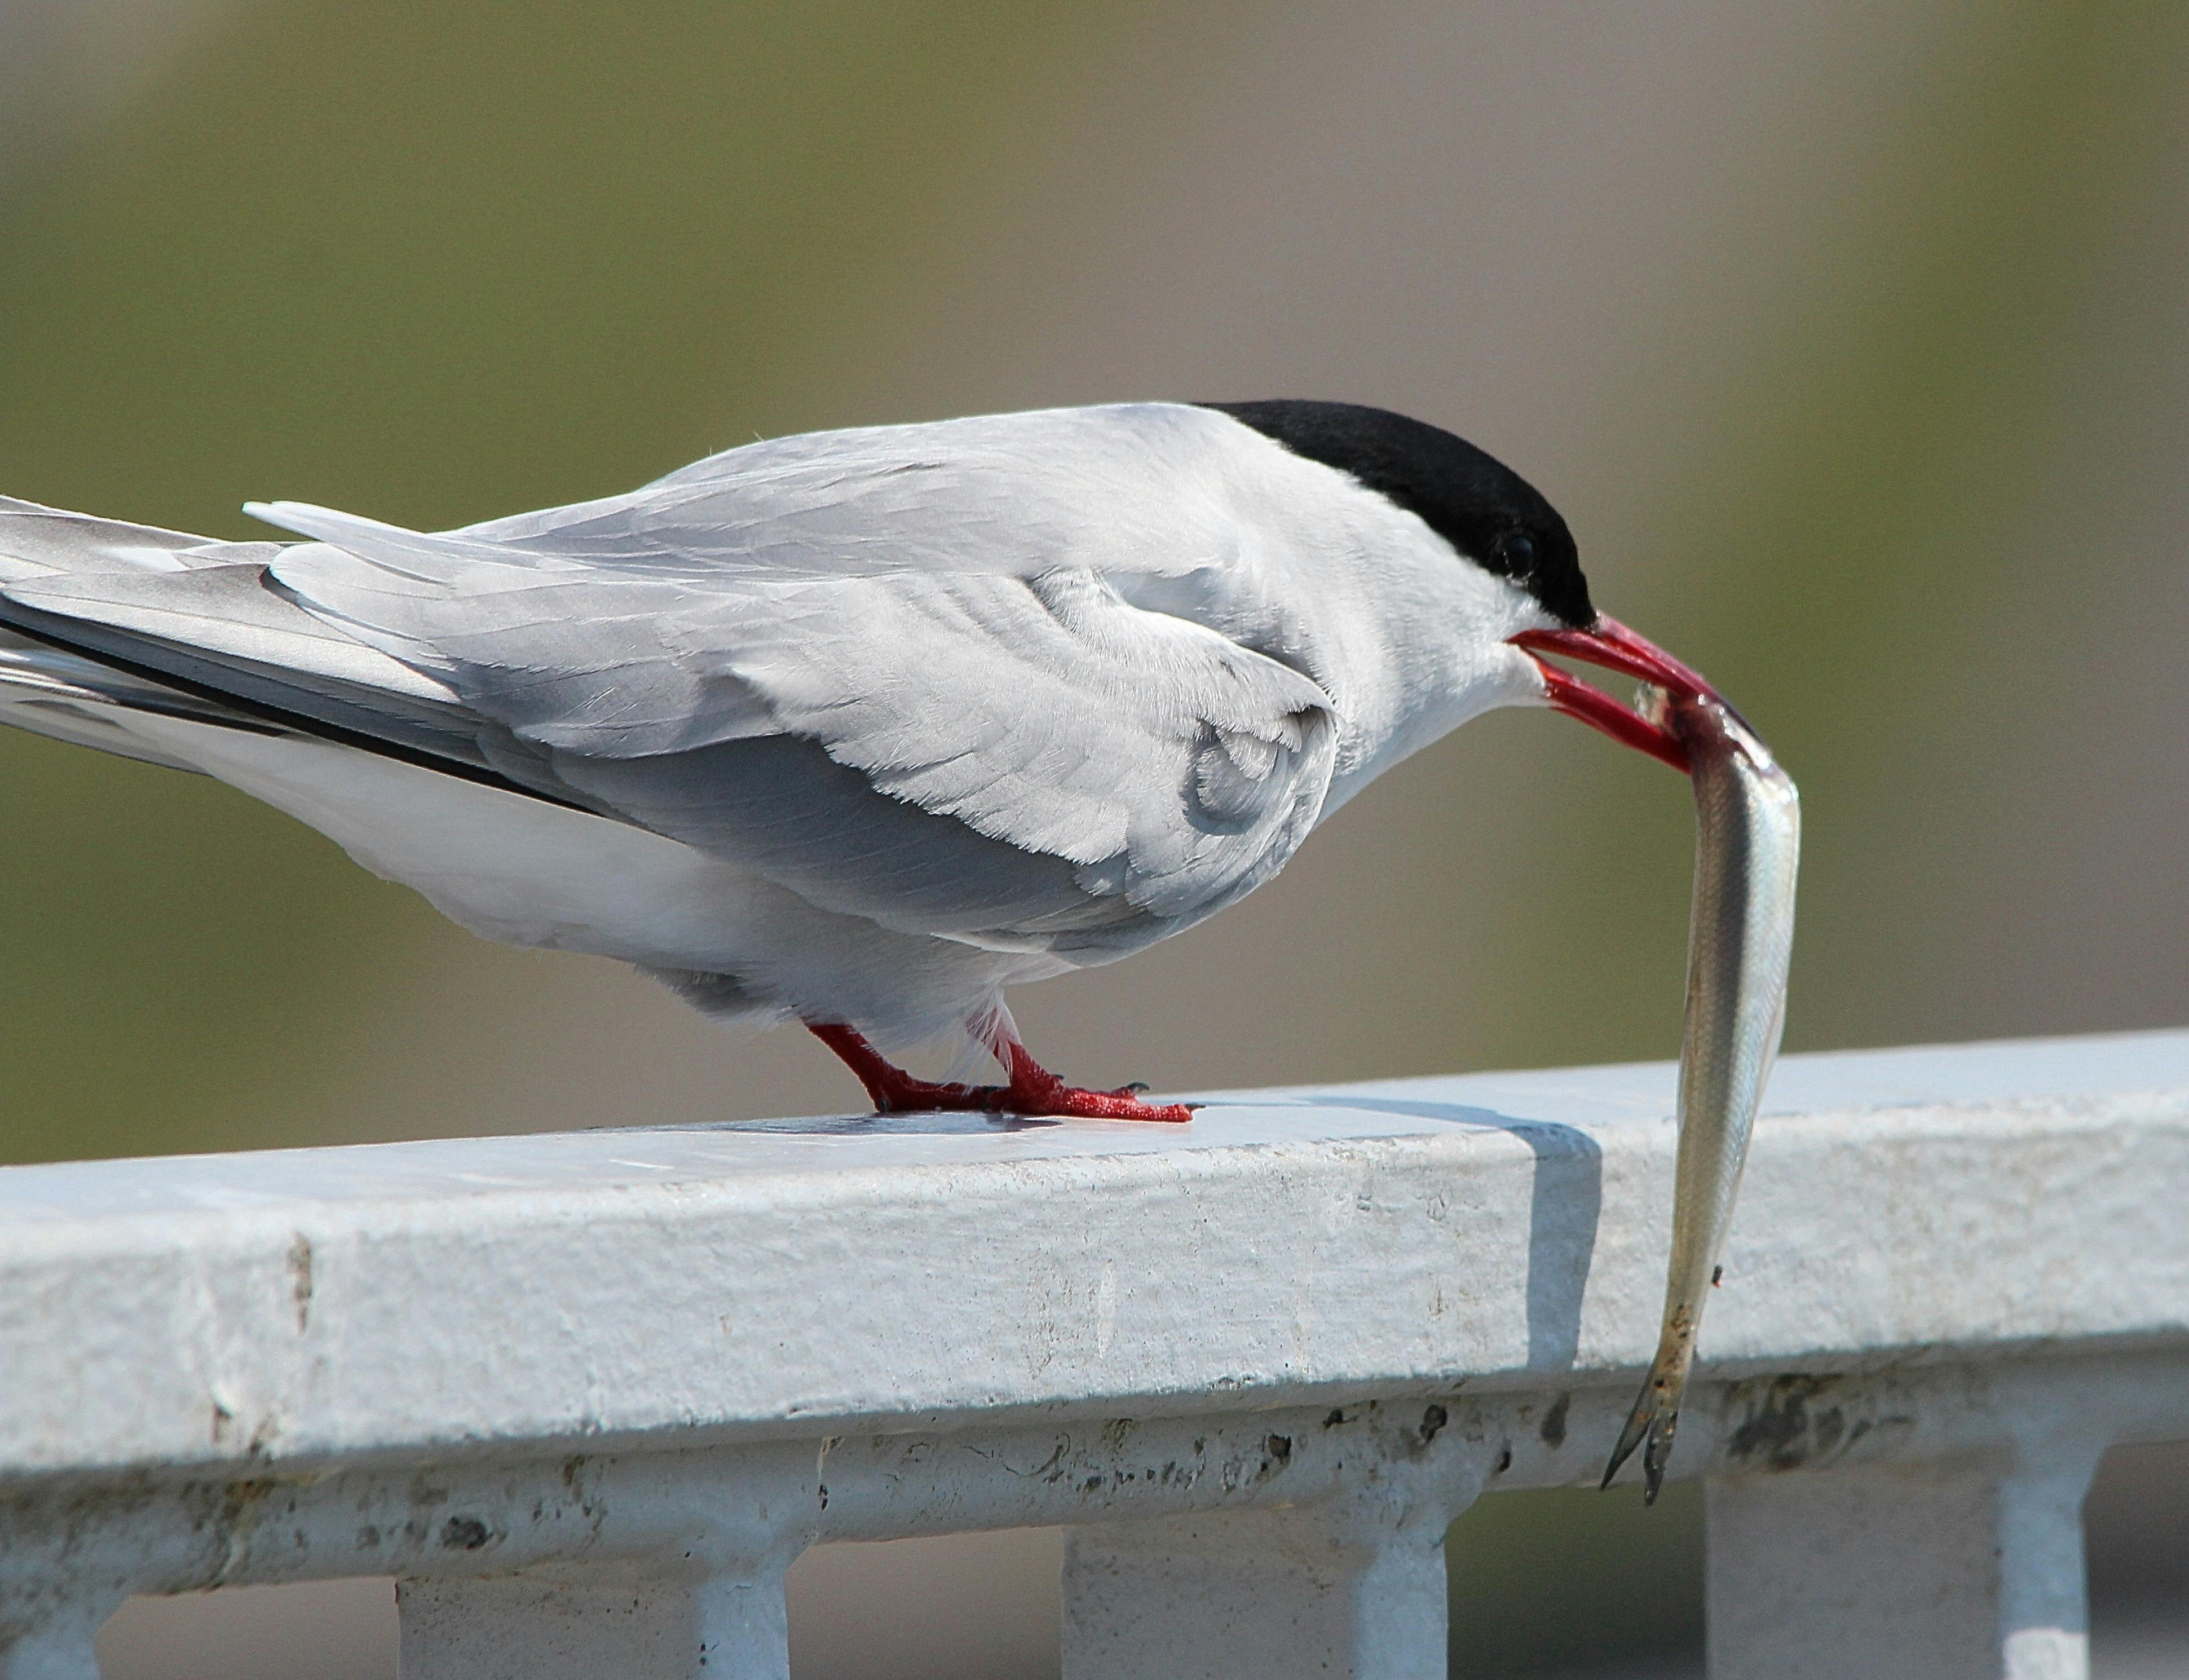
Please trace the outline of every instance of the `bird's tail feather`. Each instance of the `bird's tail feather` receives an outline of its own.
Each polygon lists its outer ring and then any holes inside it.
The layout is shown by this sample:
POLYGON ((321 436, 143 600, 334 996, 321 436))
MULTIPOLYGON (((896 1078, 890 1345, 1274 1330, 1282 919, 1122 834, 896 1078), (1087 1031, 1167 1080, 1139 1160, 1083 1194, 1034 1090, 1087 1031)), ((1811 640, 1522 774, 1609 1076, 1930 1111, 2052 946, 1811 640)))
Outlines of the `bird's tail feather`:
MULTIPOLYGON (((0 725, 174 768, 196 769, 128 728, 129 716, 147 713, 252 728, 263 727, 236 710, 8 630, 0 629, 0 725)), ((184 532, 76 513, 0 495, 0 589, 78 576, 178 571, 278 552, 280 544, 222 542, 184 532)))
MULTIPOLYGON (((448 761, 461 773, 494 773, 475 719, 443 687, 313 613, 271 580, 269 564, 291 545, 272 541, 226 542, 0 498, 0 632, 16 652, 41 644, 76 657, 59 670, 78 691, 62 702, 43 694, 45 710, 0 718, 114 749, 113 729, 78 730, 73 715, 86 706, 131 710, 186 709, 190 718, 258 730, 322 734, 393 753, 448 761), (57 704, 66 718, 48 716, 57 704)), ((54 670, 36 663, 0 682, 18 694, 49 680, 54 670)))
POLYGON ((0 631, 0 725, 172 768, 197 770, 128 727, 133 716, 178 716, 235 727, 259 729, 265 726, 231 709, 96 663, 82 656, 0 631))

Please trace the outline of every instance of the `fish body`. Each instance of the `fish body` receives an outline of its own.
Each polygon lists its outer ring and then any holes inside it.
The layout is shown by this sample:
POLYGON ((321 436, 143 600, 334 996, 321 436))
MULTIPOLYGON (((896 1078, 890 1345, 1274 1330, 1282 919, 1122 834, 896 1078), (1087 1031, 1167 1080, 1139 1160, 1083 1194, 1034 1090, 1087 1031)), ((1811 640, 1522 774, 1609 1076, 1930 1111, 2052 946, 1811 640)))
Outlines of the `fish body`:
POLYGON ((1647 1498, 1654 1501, 1671 1450, 1681 1400, 1694 1355, 1697 1332, 1733 1209, 1756 1112, 1779 1044, 1793 932, 1800 824, 1796 788, 1764 744, 1731 708, 1712 697, 1659 693, 1650 698, 1654 718, 1686 748, 1699 824, 1678 1099, 1678 1127, 1672 1237, 1660 1346, 1604 1474, 1605 1485, 1646 1436, 1643 1463, 1647 1498))

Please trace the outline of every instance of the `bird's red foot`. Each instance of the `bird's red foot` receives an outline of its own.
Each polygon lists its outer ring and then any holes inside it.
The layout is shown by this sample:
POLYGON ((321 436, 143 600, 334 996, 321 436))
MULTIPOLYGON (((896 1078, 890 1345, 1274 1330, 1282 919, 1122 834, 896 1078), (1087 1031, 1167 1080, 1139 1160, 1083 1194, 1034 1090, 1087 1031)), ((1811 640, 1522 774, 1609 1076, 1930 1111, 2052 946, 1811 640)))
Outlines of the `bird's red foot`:
POLYGON ((1131 1086, 1106 1092, 1071 1087, 1041 1066, 1005 1025, 996 1024, 992 1046, 1008 1073, 1008 1083, 998 1086, 923 1081, 888 1062, 859 1032, 846 1025, 808 1023, 809 1030, 839 1056, 861 1080, 879 1113, 967 1112, 1179 1123, 1191 1120, 1190 1106, 1147 1104, 1131 1086))

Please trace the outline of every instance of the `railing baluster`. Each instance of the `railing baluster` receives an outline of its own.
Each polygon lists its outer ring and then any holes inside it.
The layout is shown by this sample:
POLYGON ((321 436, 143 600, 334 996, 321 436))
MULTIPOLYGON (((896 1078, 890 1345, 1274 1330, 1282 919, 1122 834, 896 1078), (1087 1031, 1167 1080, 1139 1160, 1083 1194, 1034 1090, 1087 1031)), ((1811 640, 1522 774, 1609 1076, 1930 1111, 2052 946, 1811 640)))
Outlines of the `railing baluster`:
POLYGON ((399 1583, 401 1680, 789 1680, 787 1632, 781 1573, 748 1577, 655 1575, 606 1567, 464 1580, 405 1581, 399 1583))
POLYGON ((1447 1592, 1440 1522, 1394 1522, 1383 1529, 1311 1507, 1089 1525, 1069 1532, 1063 1574, 1063 1680, 1441 1680, 1447 1670, 1447 1592))
POLYGON ((2080 1507, 2096 1457, 2079 1453, 2058 1466, 2005 1468, 1983 1460, 1932 1465, 1874 1465, 1712 1479, 1706 1489, 1710 1680, 1842 1680, 1849 1675, 1892 1676, 1894 1680, 2088 1680, 2087 1625, 2080 1507))
POLYGON ((99 1680, 93 1640, 96 1623, 71 1620, 21 1630, 0 1628, 0 1680, 99 1680))

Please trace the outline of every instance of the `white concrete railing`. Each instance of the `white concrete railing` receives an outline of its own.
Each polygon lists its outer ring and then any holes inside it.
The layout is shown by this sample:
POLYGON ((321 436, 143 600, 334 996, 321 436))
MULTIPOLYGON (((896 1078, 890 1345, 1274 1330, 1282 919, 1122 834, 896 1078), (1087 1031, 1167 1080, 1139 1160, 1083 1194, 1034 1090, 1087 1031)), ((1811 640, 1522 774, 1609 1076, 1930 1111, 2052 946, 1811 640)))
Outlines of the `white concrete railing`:
MULTIPOLYGON (((1482 1490, 1592 1481, 1654 1343, 1668 1233, 1671 1069, 1653 1065, 1256 1094, 1217 1101, 1189 1128, 919 1118, 631 1130, 0 1170, 0 1677, 89 1680, 94 1626, 128 1594, 372 1573, 399 1578, 404 1673, 413 1679, 640 1680, 786 1673, 782 1570, 813 1541, 1061 1523, 1067 1680, 1209 1676, 1440 1677, 1446 1660, 1442 1534, 1482 1490)), ((2064 1677, 2084 1672, 2079 1502, 2099 1453, 2115 1440, 2189 1436, 2189 1032, 1790 1059, 1770 1092, 1672 1474, 1707 1477, 1711 1661, 1715 1676, 2064 1677)))

